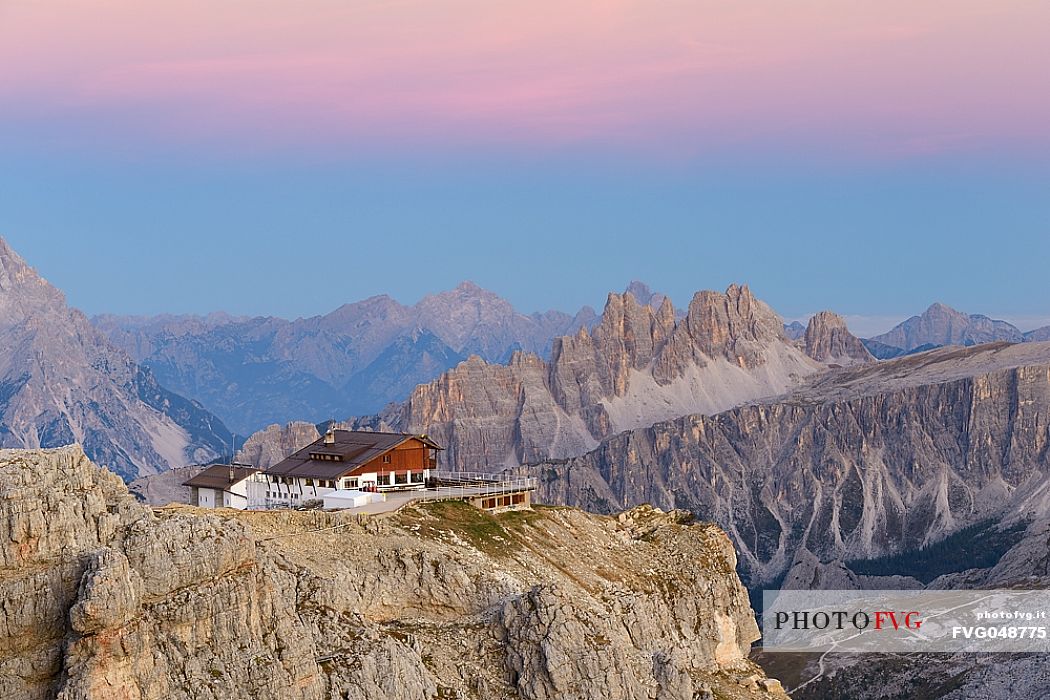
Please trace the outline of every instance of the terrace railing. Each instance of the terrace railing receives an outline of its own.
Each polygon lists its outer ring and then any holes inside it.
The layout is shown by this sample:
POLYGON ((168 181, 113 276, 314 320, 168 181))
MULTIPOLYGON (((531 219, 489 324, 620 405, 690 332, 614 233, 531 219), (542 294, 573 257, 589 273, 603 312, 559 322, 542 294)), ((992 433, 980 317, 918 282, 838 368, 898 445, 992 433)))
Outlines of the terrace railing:
POLYGON ((526 477, 495 473, 468 472, 431 470, 428 488, 421 492, 421 501, 429 501, 462 499, 503 495, 537 489, 538 483, 536 477, 526 477))

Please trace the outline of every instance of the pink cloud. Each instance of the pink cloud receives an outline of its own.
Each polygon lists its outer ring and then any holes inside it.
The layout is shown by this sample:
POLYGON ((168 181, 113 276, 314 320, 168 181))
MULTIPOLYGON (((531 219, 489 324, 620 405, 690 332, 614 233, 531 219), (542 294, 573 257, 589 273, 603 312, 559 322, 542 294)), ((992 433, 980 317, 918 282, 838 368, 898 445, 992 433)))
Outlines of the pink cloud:
POLYGON ((671 141, 700 144, 799 139, 917 155, 982 144, 1025 143, 1047 146, 1050 100, 1041 76, 1050 44, 1050 5, 1013 0, 996 3, 960 0, 950 7, 893 0, 880 4, 823 1, 755 5, 728 0, 566 0, 557 3, 426 0, 345 3, 335 0, 155 3, 138 0, 51 0, 0 4, 0 64, 17 68, 0 72, 0 101, 10 112, 106 115, 153 139, 260 138, 286 143, 505 141, 511 145, 606 142, 653 148, 671 141))

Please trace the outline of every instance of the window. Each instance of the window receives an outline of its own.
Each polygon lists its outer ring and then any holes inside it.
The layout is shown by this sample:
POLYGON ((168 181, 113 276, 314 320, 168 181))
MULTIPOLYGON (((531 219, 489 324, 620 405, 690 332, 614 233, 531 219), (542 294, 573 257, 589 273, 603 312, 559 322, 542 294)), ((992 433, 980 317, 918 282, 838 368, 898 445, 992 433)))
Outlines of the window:
POLYGON ((384 454, 382 457, 382 463, 386 464, 390 464, 391 462, 391 457, 393 457, 389 454, 384 454))
POLYGON ((358 478, 348 478, 344 480, 344 488, 349 489, 354 489, 358 488, 358 478))
POLYGON ((395 472, 394 475, 395 480, 395 484, 402 485, 408 483, 408 472, 395 472))
POLYGON ((412 472, 410 478, 410 483, 422 483, 424 479, 423 476, 423 472, 412 472))
POLYGON ((313 486, 315 481, 311 478, 307 478, 305 481, 305 485, 308 486, 313 486))

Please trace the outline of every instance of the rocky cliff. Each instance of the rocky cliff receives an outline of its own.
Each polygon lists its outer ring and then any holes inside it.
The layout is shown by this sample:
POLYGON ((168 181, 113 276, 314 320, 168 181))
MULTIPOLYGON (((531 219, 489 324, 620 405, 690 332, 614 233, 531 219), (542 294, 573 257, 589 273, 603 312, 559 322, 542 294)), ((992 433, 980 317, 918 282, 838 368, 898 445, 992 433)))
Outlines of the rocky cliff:
POLYGON ((1050 464, 1050 344, 997 344, 949 349, 823 373, 791 392, 711 416, 693 415, 618 434, 584 456, 535 466, 545 498, 608 513, 645 501, 666 508, 684 508, 724 526, 739 550, 745 578, 753 585, 774 583, 787 575, 787 584, 808 587, 842 587, 841 562, 917 550, 969 525, 1007 518, 1014 496, 1042 483, 1050 464))
POLYGON ((735 556, 727 537, 712 524, 689 525, 686 515, 639 508, 612 519, 559 508, 491 516, 463 504, 432 504, 376 519, 325 513, 201 511, 183 506, 154 511, 137 504, 115 476, 90 464, 79 447, 54 451, 0 451, 0 696, 6 699, 197 698, 355 698, 375 700, 618 698, 639 700, 786 697, 745 655, 758 632, 744 590, 734 572, 735 556))
POLYGON ((198 405, 163 388, 152 375, 107 341, 80 312, 69 308, 62 293, 41 277, 0 238, 0 444, 5 447, 50 447, 78 441, 93 458, 127 478, 218 457, 233 438, 221 421, 198 405))

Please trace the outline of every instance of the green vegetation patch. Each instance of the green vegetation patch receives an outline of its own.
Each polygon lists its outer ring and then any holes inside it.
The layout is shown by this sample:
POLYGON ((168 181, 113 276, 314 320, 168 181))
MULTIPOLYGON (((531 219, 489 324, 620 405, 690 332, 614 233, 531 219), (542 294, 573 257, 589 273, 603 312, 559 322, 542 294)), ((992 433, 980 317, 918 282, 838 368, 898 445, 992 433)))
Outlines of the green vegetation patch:
POLYGON ((923 548, 878 558, 846 561, 846 566, 859 575, 885 576, 900 575, 915 578, 927 585, 940 575, 975 569, 984 569, 994 567, 1004 554, 1022 539, 1027 523, 1018 523, 1006 529, 998 530, 993 520, 985 520, 963 528, 942 540, 923 548))
POLYGON ((480 551, 496 556, 508 556, 521 548, 520 538, 513 532, 526 526, 531 522, 542 517, 539 513, 528 511, 511 511, 493 515, 462 501, 441 501, 429 503, 420 503, 403 511, 400 522, 424 537, 435 539, 447 539, 447 535, 451 532, 480 551))

